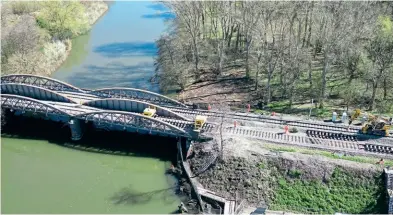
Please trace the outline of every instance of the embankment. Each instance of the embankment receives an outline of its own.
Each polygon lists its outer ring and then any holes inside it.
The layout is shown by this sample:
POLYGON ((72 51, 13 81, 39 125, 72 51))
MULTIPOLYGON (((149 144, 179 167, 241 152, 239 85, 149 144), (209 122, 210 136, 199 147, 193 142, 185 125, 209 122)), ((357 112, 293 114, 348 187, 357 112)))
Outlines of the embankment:
MULTIPOLYGON (((198 177, 198 181, 207 189, 217 193, 228 199, 232 199, 236 197, 247 200, 247 205, 253 207, 267 205, 270 210, 277 210, 310 213, 333 213, 338 212, 355 214, 360 213, 386 213, 387 205, 385 188, 382 173, 382 168, 376 165, 324 157, 293 152, 279 152, 263 148, 263 143, 255 143, 249 144, 243 140, 227 140, 224 149, 225 154, 224 159, 198 177)), ((202 148, 195 149, 196 155, 190 162, 193 172, 204 164, 210 153, 202 148)))

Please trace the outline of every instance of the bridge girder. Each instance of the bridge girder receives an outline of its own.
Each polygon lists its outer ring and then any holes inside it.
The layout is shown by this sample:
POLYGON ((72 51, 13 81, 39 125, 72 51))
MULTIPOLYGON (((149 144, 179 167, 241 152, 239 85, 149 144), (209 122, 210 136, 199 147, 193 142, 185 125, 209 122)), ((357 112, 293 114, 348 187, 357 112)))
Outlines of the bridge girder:
POLYGON ((34 98, 35 99, 51 101, 60 102, 74 103, 78 103, 78 102, 72 99, 66 97, 52 90, 37 86, 25 84, 17 83, 2 83, 1 86, 1 93, 18 95, 26 97, 34 98))
POLYGON ((42 113, 47 114, 62 115, 71 116, 66 112, 52 105, 42 102, 42 101, 18 95, 2 94, 1 97, 1 107, 4 108, 19 110, 23 111, 27 111, 35 113, 42 113))
POLYGON ((128 128, 132 128, 137 131, 142 129, 148 133, 158 133, 162 135, 180 137, 178 136, 189 137, 191 136, 184 130, 168 123, 149 117, 144 116, 140 114, 133 113, 120 111, 94 111, 96 112, 91 112, 75 115, 72 117, 86 121, 92 121, 98 124, 107 124, 109 127, 114 125, 118 126, 122 126, 124 129, 128 128))
POLYGON ((187 107, 186 105, 180 102, 160 94, 144 90, 132 88, 125 88, 117 87, 115 88, 104 88, 90 91, 90 94, 91 93, 98 96, 106 98, 119 98, 136 99, 148 102, 154 104, 164 106, 187 107))
POLYGON ((129 99, 110 98, 106 99, 100 99, 88 101, 84 103, 83 104, 83 105, 105 109, 121 111, 125 111, 141 113, 143 112, 145 108, 151 107, 155 107, 157 112, 156 111, 157 115, 162 116, 178 119, 188 121, 192 121, 192 120, 184 116, 174 112, 169 109, 153 104, 146 102, 135 100, 129 99))
POLYGON ((24 74, 13 74, 11 75, 6 75, 1 77, 1 83, 15 83, 26 84, 36 86, 56 91, 66 91, 81 92, 85 92, 79 88, 76 87, 61 81, 47 77, 40 76, 36 75, 24 74))

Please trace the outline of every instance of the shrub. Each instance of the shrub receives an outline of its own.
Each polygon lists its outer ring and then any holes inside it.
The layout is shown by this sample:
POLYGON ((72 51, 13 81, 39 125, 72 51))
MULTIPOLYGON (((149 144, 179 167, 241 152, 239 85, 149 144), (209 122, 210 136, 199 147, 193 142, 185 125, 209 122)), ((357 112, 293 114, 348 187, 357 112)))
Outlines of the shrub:
POLYGON ((11 6, 13 14, 24 14, 34 12, 39 10, 40 4, 39 2, 33 1, 16 1, 11 3, 11 6))
POLYGON ((9 58, 8 62, 5 66, 4 73, 7 74, 20 73, 33 74, 48 75, 52 72, 65 60, 67 51, 66 46, 62 41, 56 41, 58 42, 49 43, 45 44, 42 52, 31 52, 23 54, 18 52, 14 54, 9 58))
POLYGON ((43 35, 39 28, 35 24, 34 17, 27 15, 23 15, 21 19, 13 28, 9 33, 2 38, 2 42, 1 46, 2 52, 2 63, 5 63, 9 57, 15 53, 24 54, 35 50, 42 41, 43 35))
POLYGON ((39 25, 43 28, 47 29, 52 36, 57 39, 61 39, 61 40, 73 37, 83 33, 88 29, 88 25, 86 16, 84 14, 84 7, 81 3, 74 1, 50 1, 42 3, 42 9, 37 17, 37 21, 39 25))
POLYGON ((302 171, 294 169, 295 170, 290 170, 289 172, 289 176, 294 178, 298 178, 302 175, 302 171))
POLYGON ((298 133, 298 129, 295 127, 291 127, 289 130, 290 133, 298 133))

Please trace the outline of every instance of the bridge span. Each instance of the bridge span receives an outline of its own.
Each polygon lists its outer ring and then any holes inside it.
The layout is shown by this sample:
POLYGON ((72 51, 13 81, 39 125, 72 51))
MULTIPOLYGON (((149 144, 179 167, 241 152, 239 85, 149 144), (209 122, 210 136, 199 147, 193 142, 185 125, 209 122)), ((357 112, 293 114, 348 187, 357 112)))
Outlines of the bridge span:
POLYGON ((134 99, 162 106, 179 107, 184 108, 188 107, 186 105, 180 102, 160 94, 145 90, 133 88, 123 88, 119 87, 111 88, 105 88, 92 90, 79 88, 58 80, 46 77, 34 75, 26 74, 12 74, 12 75, 1 76, 1 84, 24 84, 48 89, 56 92, 60 94, 63 94, 70 98, 74 98, 85 101, 88 100, 92 100, 98 98, 121 98, 134 99))
POLYGON ((13 112, 17 115, 27 115, 60 122, 68 123, 71 129, 72 139, 74 140, 78 140, 82 138, 83 130, 82 126, 83 122, 93 122, 96 127, 115 130, 134 132, 153 135, 179 137, 192 138, 193 123, 189 121, 180 120, 164 116, 148 117, 141 114, 131 112, 114 110, 104 110, 83 105, 54 101, 43 101, 23 96, 7 94, 2 94, 1 99, 1 105, 3 109, 7 109, 13 112))

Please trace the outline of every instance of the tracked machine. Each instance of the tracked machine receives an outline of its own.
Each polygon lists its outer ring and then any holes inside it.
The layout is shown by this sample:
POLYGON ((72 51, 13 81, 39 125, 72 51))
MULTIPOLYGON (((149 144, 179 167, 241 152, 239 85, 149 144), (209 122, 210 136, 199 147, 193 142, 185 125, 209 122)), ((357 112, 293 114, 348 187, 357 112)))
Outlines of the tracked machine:
MULTIPOLYGON (((374 135, 381 136, 389 136, 389 131, 392 125, 392 122, 382 117, 375 116, 371 114, 367 114, 367 121, 363 123, 360 132, 364 134, 374 135)), ((357 108, 351 117, 349 121, 349 125, 361 115, 361 110, 357 108)))

